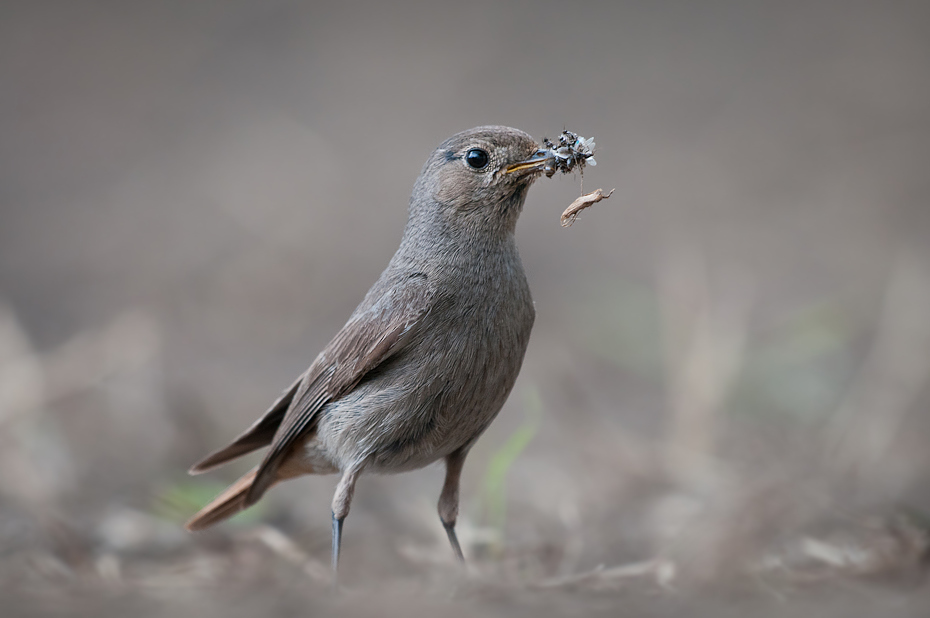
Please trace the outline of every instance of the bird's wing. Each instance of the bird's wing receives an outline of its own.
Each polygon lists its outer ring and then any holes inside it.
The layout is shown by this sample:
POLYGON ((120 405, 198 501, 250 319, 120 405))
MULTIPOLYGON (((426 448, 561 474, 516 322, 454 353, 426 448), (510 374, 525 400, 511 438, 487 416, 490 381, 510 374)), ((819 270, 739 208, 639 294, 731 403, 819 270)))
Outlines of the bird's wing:
POLYGON ((314 424, 319 411, 329 402, 336 400, 348 393, 370 372, 405 347, 426 319, 433 305, 433 295, 426 283, 426 277, 419 273, 408 277, 401 285, 391 286, 375 300, 360 308, 317 358, 300 380, 296 391, 275 434, 269 450, 257 471, 256 478, 244 500, 246 507, 256 502, 275 480, 277 470, 291 450, 314 424))

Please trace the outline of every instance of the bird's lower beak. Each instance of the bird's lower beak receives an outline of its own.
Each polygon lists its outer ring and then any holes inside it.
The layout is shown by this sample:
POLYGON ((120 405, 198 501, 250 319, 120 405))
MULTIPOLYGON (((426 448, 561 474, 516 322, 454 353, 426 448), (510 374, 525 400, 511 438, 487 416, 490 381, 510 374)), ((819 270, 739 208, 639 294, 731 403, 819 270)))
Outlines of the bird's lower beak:
POLYGON ((550 157, 550 153, 548 149, 539 149, 530 157, 520 162, 511 165, 506 168, 506 173, 509 174, 516 172, 521 172, 542 170, 550 157))

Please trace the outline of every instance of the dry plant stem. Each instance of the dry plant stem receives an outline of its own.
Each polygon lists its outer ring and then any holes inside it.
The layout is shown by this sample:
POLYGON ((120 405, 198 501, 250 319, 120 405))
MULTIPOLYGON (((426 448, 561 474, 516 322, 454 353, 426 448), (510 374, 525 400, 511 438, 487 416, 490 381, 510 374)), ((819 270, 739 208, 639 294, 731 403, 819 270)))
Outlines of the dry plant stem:
POLYGON ((926 318, 930 309, 930 262, 914 249, 904 247, 894 264, 872 348, 828 427, 825 466, 844 476, 855 478, 867 484, 887 486, 891 479, 907 479, 908 470, 919 464, 904 460, 905 453, 895 452, 894 445, 909 415, 918 411, 915 405, 930 379, 930 326, 926 318))
POLYGON ((606 195, 601 188, 589 193, 576 198, 572 203, 561 215, 561 223, 562 227, 570 227, 574 222, 579 212, 589 207, 594 204, 610 197, 615 189, 611 189, 606 195))
POLYGON ((737 269, 719 274, 720 283, 713 287, 705 252, 688 244, 684 238, 676 237, 668 240, 668 254, 659 276, 659 294, 662 317, 670 414, 666 446, 669 466, 679 480, 689 485, 712 476, 717 455, 716 439, 720 429, 722 408, 735 383, 743 364, 752 300, 751 280, 737 269))

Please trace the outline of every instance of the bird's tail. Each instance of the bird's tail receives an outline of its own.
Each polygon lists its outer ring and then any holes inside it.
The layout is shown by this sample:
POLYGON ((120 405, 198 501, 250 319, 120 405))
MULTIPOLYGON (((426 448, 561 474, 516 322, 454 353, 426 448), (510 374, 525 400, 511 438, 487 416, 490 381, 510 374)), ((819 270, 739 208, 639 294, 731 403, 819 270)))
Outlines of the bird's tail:
POLYGON ((196 531, 204 529, 230 517, 243 510, 245 497, 256 476, 257 466, 237 480, 194 516, 185 524, 185 528, 190 531, 196 531))

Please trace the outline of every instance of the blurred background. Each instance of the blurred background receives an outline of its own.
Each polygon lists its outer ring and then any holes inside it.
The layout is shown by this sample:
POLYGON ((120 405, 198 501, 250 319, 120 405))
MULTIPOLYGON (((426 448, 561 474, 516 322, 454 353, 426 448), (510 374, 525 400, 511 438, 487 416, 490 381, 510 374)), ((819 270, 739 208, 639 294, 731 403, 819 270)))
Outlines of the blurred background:
POLYGON ((4 2, 0 26, 0 594, 13 614, 286 615, 328 610, 360 615, 601 613, 739 615, 749 607, 758 615, 926 615, 930 464, 930 10, 924 2, 473 2, 452 5, 275 1, 4 2), (481 124, 506 124, 552 139, 564 128, 596 138, 598 166, 585 171, 584 190, 617 188, 612 198, 584 212, 570 230, 559 227, 559 214, 581 191, 581 177, 542 178, 532 187, 517 236, 539 313, 524 368, 507 405, 466 462, 460 531, 473 578, 460 580, 434 509, 443 477, 441 466, 399 476, 362 478, 346 527, 343 595, 326 592, 332 477, 305 478, 277 488, 242 518, 195 537, 180 530, 183 521, 255 460, 192 479, 185 469, 252 423, 334 335, 392 255, 400 239, 412 184, 431 150, 453 133, 481 124))

